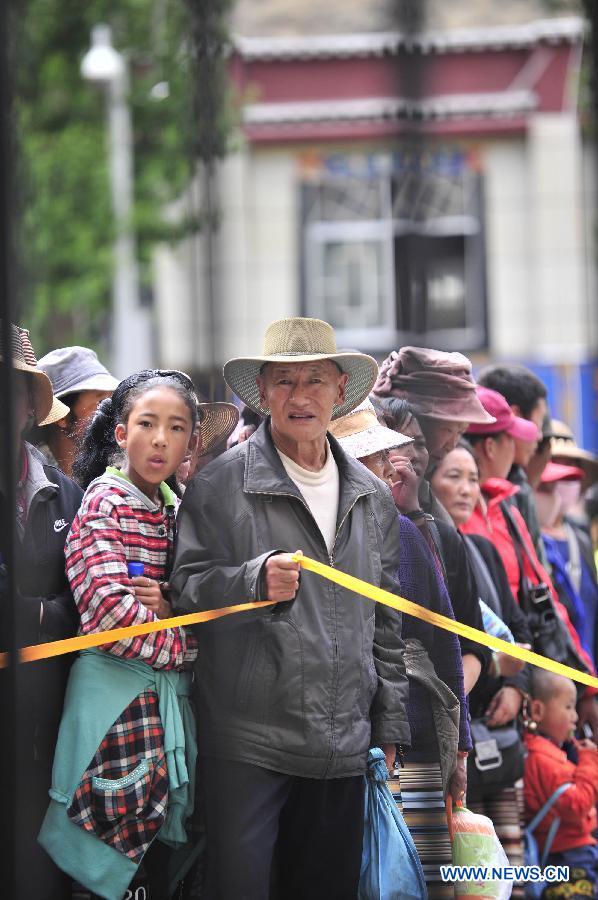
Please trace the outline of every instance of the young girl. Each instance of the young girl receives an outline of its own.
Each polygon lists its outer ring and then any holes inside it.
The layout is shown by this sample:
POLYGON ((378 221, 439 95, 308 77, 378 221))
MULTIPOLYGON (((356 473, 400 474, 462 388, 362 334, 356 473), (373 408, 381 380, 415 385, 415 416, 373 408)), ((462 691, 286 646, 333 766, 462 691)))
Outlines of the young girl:
MULTIPOLYGON (((151 880, 152 900, 168 896, 166 846, 179 847, 186 843, 185 821, 192 811, 196 746, 190 701, 191 665, 196 655, 195 639, 180 627, 129 638, 80 653, 71 670, 54 764, 51 802, 39 837, 42 845, 62 869, 95 894, 113 900, 122 898, 151 842, 158 837, 145 861, 151 880)), ((174 547, 176 499, 165 483, 184 459, 196 423, 197 403, 192 382, 184 373, 146 370, 121 381, 111 398, 103 400, 86 434, 73 471, 86 492, 65 546, 67 576, 80 613, 80 634, 87 634, 172 616, 165 585, 170 572, 174 547), (128 565, 143 563, 143 574, 129 578, 128 565)))

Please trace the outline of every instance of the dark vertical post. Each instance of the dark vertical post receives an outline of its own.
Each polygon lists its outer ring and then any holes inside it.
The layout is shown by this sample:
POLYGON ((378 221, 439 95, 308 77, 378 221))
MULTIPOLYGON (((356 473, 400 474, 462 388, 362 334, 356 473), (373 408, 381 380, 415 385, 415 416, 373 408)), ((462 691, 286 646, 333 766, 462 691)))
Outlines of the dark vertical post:
POLYGON ((589 52, 589 62, 588 66, 590 77, 591 98, 592 110, 592 124, 594 137, 597 138, 598 118, 598 5, 595 0, 584 0, 584 7, 590 28, 590 32, 586 39, 586 47, 589 52))
MULTIPOLYGON (((216 316, 219 303, 219 274, 217 270, 218 246, 218 194, 217 190, 218 160, 225 154, 227 125, 225 114, 226 82, 227 76, 225 55, 228 45, 226 18, 232 0, 185 0, 190 16, 191 42, 193 58, 193 132, 190 143, 193 165, 200 164, 201 224, 204 249, 204 286, 205 308, 208 337, 207 344, 210 348, 209 367, 213 370, 219 359, 216 316)), ((206 361, 202 361, 202 367, 206 367, 206 361)))
MULTIPOLYGON (((405 183, 404 193, 409 199, 403 208, 409 210, 411 222, 415 221, 417 200, 425 175, 422 164, 425 147, 419 103, 424 93, 424 86, 426 58, 422 52, 420 38, 426 19, 426 0, 395 0, 397 28, 401 36, 397 59, 397 95, 405 101, 405 109, 400 113, 396 177, 405 183)), ((425 253, 422 242, 415 230, 411 228, 403 245, 410 258, 404 268, 405 277, 398 289, 407 295, 399 298, 403 311, 408 316, 410 332, 425 330, 425 297, 422 292, 425 284, 425 253)), ((415 336, 409 338, 417 343, 415 336)), ((395 264, 398 271, 398 259, 395 264)))
POLYGON ((15 660, 17 625, 14 598, 14 568, 15 486, 13 452, 13 387, 10 332, 15 294, 15 178, 14 129, 11 76, 14 70, 10 62, 17 6, 7 0, 0 7, 0 321, 0 489, 3 501, 0 505, 0 527, 7 578, 0 586, 0 649, 11 654, 11 663, 7 669, 0 671, 0 720, 2 731, 0 743, 0 793, 3 798, 2 831, 0 861, 0 891, 4 897, 17 897, 15 862, 16 838, 15 828, 16 810, 15 784, 19 756, 17 727, 18 669, 15 660))
MULTIPOLYGON (((583 6, 589 25, 589 33, 586 37, 585 44, 585 51, 590 84, 590 120, 589 124, 590 138, 593 144, 593 155, 595 171, 596 185, 594 189, 593 204, 590 200, 590 207, 593 217, 593 230, 594 240, 590 250, 593 254, 593 264, 595 269, 598 265, 598 3, 594 0, 584 0, 583 6)), ((596 316, 596 303, 590 305, 596 316)))

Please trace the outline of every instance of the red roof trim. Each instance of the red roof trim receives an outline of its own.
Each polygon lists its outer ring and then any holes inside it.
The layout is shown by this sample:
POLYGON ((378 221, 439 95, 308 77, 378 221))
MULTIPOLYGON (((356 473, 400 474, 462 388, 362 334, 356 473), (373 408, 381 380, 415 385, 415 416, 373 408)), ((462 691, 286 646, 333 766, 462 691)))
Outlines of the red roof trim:
MULTIPOLYGON (((405 122, 370 122, 304 123, 297 125, 248 126, 243 129, 246 137, 251 144, 272 145, 291 144, 323 141, 373 139, 396 137, 414 133, 414 128, 406 123, 405 122)), ((501 119, 488 117, 454 121, 435 121, 422 124, 418 129, 417 133, 428 136, 481 136, 524 134, 527 128, 527 118, 523 116, 501 119)))

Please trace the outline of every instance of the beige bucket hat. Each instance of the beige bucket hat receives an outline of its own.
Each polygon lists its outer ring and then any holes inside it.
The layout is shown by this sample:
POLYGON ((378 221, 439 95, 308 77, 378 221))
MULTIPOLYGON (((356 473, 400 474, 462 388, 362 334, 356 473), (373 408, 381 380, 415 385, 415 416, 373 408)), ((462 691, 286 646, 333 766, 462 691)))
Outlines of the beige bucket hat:
POLYGON ((263 416, 270 412, 260 403, 259 390, 256 380, 264 364, 273 362, 300 363, 329 359, 336 363, 343 372, 349 375, 344 403, 333 407, 332 419, 337 419, 354 409, 370 392, 378 375, 378 366, 376 360, 365 354, 349 351, 338 351, 334 332, 331 326, 324 321, 312 318, 293 317, 275 321, 267 329, 264 340, 263 354, 259 356, 233 358, 226 363, 223 370, 224 377, 231 390, 249 407, 263 416))
POLYGON ((565 423, 552 417, 550 426, 551 448, 551 455, 553 460, 574 462, 583 468, 588 479, 592 482, 598 480, 598 459, 592 452, 578 446, 571 428, 565 423))
POLYGON ((334 436, 346 453, 354 458, 359 459, 384 450, 388 450, 413 443, 413 439, 380 424, 371 401, 366 399, 348 414, 332 422, 329 428, 330 433, 334 436))
POLYGON ((69 412, 69 408, 54 396, 51 382, 47 375, 39 369, 36 357, 29 336, 29 331, 18 326, 10 324, 11 338, 12 364, 14 369, 31 374, 31 387, 36 425, 44 425, 53 423, 65 417, 69 412))

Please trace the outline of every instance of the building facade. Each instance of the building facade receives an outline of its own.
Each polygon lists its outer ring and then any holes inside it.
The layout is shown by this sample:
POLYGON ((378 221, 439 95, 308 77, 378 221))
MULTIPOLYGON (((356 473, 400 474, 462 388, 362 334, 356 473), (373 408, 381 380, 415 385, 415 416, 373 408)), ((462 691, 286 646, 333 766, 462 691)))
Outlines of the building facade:
POLYGON ((163 362, 215 374, 226 358, 258 350, 266 324, 277 317, 300 314, 323 317, 335 325, 340 347, 356 347, 380 358, 404 343, 464 351, 479 363, 494 359, 523 361, 547 379, 555 414, 567 419, 587 446, 598 447, 595 431, 597 331, 595 258, 596 164, 591 143, 584 141, 579 103, 584 24, 578 16, 563 16, 524 22, 435 29, 409 35, 386 31, 340 34, 236 35, 230 69, 240 121, 233 151, 220 167, 216 186, 221 224, 208 249, 204 236, 156 254, 156 303, 161 322, 160 354, 163 362))

